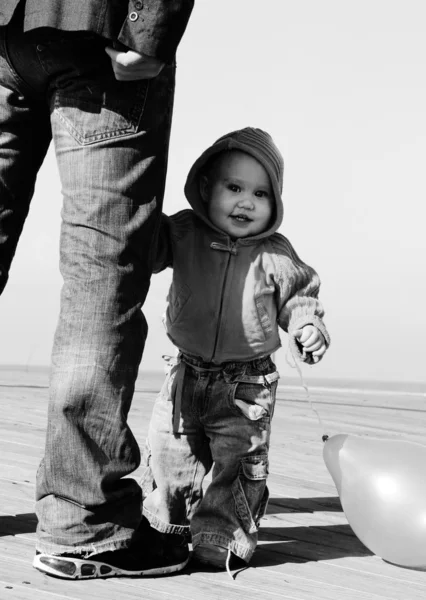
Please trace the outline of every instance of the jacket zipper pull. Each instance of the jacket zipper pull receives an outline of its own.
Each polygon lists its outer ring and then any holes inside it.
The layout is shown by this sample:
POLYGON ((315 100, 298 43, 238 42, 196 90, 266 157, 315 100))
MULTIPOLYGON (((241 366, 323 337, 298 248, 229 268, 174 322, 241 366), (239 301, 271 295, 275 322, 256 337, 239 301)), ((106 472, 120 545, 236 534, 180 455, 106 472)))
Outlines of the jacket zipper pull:
POLYGON ((230 246, 216 242, 212 242, 210 245, 211 249, 216 250, 227 252, 236 256, 237 252, 236 246, 233 242, 230 246))

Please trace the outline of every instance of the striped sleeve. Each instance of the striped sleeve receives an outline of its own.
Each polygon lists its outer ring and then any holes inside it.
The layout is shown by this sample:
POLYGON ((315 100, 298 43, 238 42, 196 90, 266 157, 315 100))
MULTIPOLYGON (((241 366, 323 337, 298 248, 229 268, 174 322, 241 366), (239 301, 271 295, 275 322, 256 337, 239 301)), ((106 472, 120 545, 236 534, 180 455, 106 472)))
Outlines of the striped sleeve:
POLYGON ((328 347, 330 343, 330 338, 323 320, 324 310, 318 298, 320 287, 320 279, 314 269, 302 261, 287 238, 276 232, 270 239, 273 249, 273 255, 277 274, 276 279, 278 290, 278 322, 280 327, 289 334, 289 342, 295 355, 305 362, 312 362, 312 357, 303 353, 303 349, 296 339, 295 335, 297 331, 307 325, 314 325, 323 335, 328 347))
POLYGON ((171 216, 162 214, 155 258, 154 263, 153 272, 157 274, 168 267, 173 267, 173 250, 174 244, 178 242, 193 225, 193 210, 183 210, 171 216))

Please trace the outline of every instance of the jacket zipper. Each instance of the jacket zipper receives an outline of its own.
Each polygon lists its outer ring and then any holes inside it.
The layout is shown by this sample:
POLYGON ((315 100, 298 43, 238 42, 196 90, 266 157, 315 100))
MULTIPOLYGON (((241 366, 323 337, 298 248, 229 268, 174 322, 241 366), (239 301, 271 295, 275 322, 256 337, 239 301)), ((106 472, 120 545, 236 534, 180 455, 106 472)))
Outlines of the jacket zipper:
MULTIPOLYGON (((215 357, 218 340, 219 333, 221 322, 224 298, 224 291, 226 286, 231 258, 233 254, 237 254, 236 253, 235 243, 231 243, 230 249, 229 247, 228 251, 229 253, 221 293, 219 312, 217 322, 217 326, 214 344, 211 362, 213 362, 215 357)), ((221 250, 224 248, 214 248, 212 243, 212 247, 215 249, 221 250)))

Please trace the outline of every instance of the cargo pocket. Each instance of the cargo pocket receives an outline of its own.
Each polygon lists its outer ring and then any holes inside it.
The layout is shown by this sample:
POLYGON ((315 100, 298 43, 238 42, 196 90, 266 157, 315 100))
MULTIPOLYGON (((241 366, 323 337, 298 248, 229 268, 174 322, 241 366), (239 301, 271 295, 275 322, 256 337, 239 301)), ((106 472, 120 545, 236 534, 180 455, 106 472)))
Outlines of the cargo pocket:
POLYGON ((266 484, 268 473, 268 458, 266 454, 246 457, 241 460, 239 472, 238 476, 232 485, 232 492, 235 503, 236 514, 245 532, 249 534, 257 533, 259 522, 265 513, 268 499, 268 490, 266 484))

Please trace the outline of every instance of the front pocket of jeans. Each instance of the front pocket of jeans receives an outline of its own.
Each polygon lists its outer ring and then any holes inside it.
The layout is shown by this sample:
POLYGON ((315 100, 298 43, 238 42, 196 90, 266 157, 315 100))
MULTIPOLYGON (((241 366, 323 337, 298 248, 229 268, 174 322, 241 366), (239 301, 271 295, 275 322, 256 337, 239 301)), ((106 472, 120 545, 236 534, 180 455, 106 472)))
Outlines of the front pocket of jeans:
POLYGON ((84 145, 92 144, 106 139, 120 137, 137 132, 144 109, 148 92, 149 82, 145 80, 125 83, 110 79, 104 81, 104 85, 96 85, 92 83, 73 95, 67 95, 66 90, 60 90, 55 99, 55 111, 64 126, 79 144, 84 145))
POLYGON ((261 420, 270 422, 273 414, 275 401, 277 384, 280 374, 276 371, 270 374, 258 376, 242 376, 233 380, 232 391, 230 398, 231 403, 234 410, 243 413, 245 417, 251 420, 261 420))
POLYGON ((257 531, 260 518, 265 514, 268 495, 266 483, 269 465, 268 458, 266 454, 252 456, 246 457, 241 460, 239 474, 232 486, 232 492, 235 503, 236 514, 244 530, 249 534, 255 533, 257 531))

